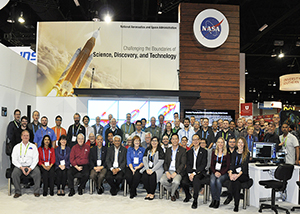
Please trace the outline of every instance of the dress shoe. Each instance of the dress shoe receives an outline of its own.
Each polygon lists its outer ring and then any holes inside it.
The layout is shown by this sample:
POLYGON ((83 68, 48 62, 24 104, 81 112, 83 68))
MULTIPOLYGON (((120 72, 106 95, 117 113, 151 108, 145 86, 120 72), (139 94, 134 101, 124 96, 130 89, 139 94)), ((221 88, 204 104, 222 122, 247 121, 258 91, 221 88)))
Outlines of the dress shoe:
POLYGON ((74 195, 75 195, 75 190, 72 188, 71 188, 69 193, 68 196, 71 197, 74 195))
POLYGON ((135 194, 131 192, 130 195, 130 199, 133 199, 135 196, 135 194))
POLYGON ((65 196, 65 192, 63 190, 60 195, 63 196, 65 196))
POLYGON ((172 202, 176 201, 176 197, 175 196, 171 196, 171 201, 174 201, 172 202))
POLYGON ((43 192, 43 196, 47 196, 47 192, 43 192))
POLYGON ((143 199, 148 200, 151 198, 146 196, 146 197, 143 199))
POLYGON ((83 189, 79 188, 78 190, 78 194, 81 195, 83 195, 83 189))
POLYGON ((39 197, 41 195, 38 193, 34 193, 35 198, 36 197, 39 197))
POLYGON ((232 197, 228 196, 224 202, 224 205, 228 205, 232 200, 232 197))
POLYGON ((235 205, 233 210, 234 212, 238 212, 238 207, 240 206, 236 205, 235 205))
POLYGON ((223 191, 220 196, 223 197, 227 197, 229 194, 229 192, 227 191, 223 191))
POLYGON ((187 197, 182 201, 186 203, 189 202, 189 201, 191 198, 190 194, 189 196, 185 196, 187 197))
POLYGON ((219 208, 220 202, 221 201, 216 201, 214 207, 215 209, 219 208))
POLYGON ((212 200, 211 205, 210 203, 209 207, 212 208, 215 206, 216 201, 214 200, 212 200))
POLYGON ((97 194, 100 194, 104 193, 104 187, 102 185, 99 189, 100 191, 101 192, 97 194))
POLYGON ((197 207, 197 200, 194 200, 191 207, 192 209, 196 209, 197 207))
POLYGON ((177 198, 175 199, 179 199, 179 192, 176 190, 174 196, 177 198))
POLYGON ((50 189, 50 196, 54 196, 54 191, 53 190, 51 191, 50 189))
POLYGON ((15 194, 13 197, 15 198, 19 198, 21 195, 22 194, 16 193, 15 194))

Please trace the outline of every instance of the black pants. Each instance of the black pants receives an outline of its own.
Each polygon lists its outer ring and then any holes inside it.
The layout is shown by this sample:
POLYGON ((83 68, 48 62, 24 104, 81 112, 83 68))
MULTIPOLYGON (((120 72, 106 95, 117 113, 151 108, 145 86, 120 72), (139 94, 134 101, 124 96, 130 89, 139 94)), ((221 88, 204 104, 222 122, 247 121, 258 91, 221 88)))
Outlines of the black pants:
POLYGON ((62 170, 59 168, 57 168, 56 171, 57 187, 58 190, 60 190, 60 186, 62 190, 64 190, 66 185, 67 179, 67 173, 68 169, 66 168, 63 170, 62 170))
POLYGON ((124 178, 124 172, 122 171, 120 171, 115 175, 114 176, 111 170, 108 170, 106 174, 106 179, 111 188, 110 192, 114 194, 115 193, 116 193, 119 188, 120 185, 124 178))
POLYGON ((78 171, 75 167, 71 167, 68 171, 68 184, 69 188, 75 189, 74 188, 74 179, 75 177, 80 178, 80 184, 78 188, 80 189, 84 189, 87 181, 88 181, 89 177, 89 165, 82 165, 83 169, 80 171, 78 171))
POLYGON ((228 186, 229 193, 233 196, 234 200, 235 206, 238 206, 239 205, 240 195, 241 187, 241 183, 246 182, 249 180, 249 176, 247 175, 242 174, 241 176, 234 181, 230 181, 229 188, 228 186))
POLYGON ((54 166, 51 167, 49 171, 45 170, 42 166, 40 166, 40 170, 42 175, 43 183, 43 192, 46 193, 48 192, 48 185, 50 188, 50 192, 53 192, 54 190, 54 185, 55 173, 54 166))
POLYGON ((145 188, 147 192, 147 194, 155 194, 155 190, 157 185, 157 177, 155 172, 154 172, 150 175, 145 171, 142 176, 142 180, 145 188))
POLYGON ((140 169, 139 169, 133 174, 129 167, 127 167, 125 173, 125 180, 126 178, 128 185, 129 183, 130 193, 134 194, 136 193, 136 189, 138 186, 140 182, 142 175, 140 172, 140 169))
POLYGON ((182 187, 185 192, 186 196, 190 198, 191 196, 189 190, 189 188, 191 185, 192 184, 194 192, 193 195, 194 200, 197 200, 198 198, 200 189, 202 185, 201 184, 201 180, 206 177, 205 176, 204 174, 199 174, 195 175, 192 182, 190 180, 188 176, 189 175, 184 176, 181 182, 182 187))

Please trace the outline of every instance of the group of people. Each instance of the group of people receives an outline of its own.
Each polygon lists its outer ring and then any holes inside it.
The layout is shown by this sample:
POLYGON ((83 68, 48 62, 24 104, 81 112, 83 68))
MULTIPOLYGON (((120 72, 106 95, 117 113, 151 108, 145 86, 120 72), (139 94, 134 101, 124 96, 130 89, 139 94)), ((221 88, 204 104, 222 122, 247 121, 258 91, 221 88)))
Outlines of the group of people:
POLYGON ((178 113, 174 113, 174 124, 164 122, 164 116, 160 114, 158 126, 155 117, 151 118, 149 127, 145 127, 147 123, 146 119, 139 120, 131 124, 131 114, 127 114, 127 121, 119 128, 116 123, 116 119, 109 115, 109 123, 103 127, 100 123, 100 117, 96 117, 96 124, 90 127, 88 115, 83 117, 83 125, 79 124, 81 118, 78 113, 74 113, 74 124, 70 125, 67 131, 61 127, 62 116, 55 117, 56 127, 48 128, 48 118, 43 116, 39 124, 39 111, 32 112, 33 122, 28 124, 28 119, 25 115, 20 119, 21 113, 18 109, 14 111, 15 120, 10 122, 7 129, 7 137, 13 148, 10 154, 13 168, 12 179, 15 186, 15 198, 21 197, 21 188, 20 181, 21 177, 32 177, 34 181, 34 195, 38 197, 41 179, 43 180, 43 197, 47 195, 50 188, 50 196, 54 196, 54 182, 56 177, 57 195, 61 196, 65 195, 65 186, 68 185, 70 197, 75 194, 74 183, 74 177, 79 178, 78 194, 82 195, 89 177, 95 182, 97 193, 101 195, 104 191, 103 183, 104 178, 110 186, 110 195, 117 195, 122 181, 126 178, 130 191, 130 198, 137 197, 137 186, 142 182, 147 193, 145 200, 154 200, 158 181, 170 194, 172 202, 179 198, 178 187, 181 186, 185 193, 184 203, 193 198, 192 208, 197 208, 198 195, 203 185, 204 177, 210 176, 210 186, 213 200, 209 207, 216 208, 220 207, 220 196, 223 182, 230 180, 229 195, 223 204, 228 204, 234 199, 234 211, 238 211, 241 184, 249 179, 248 164, 251 159, 251 151, 253 142, 259 141, 276 142, 278 149, 284 148, 288 151, 286 161, 298 165, 299 155, 299 143, 294 134, 289 132, 289 124, 283 123, 279 131, 280 137, 276 134, 277 127, 275 123, 266 123, 259 121, 248 120, 244 122, 242 118, 237 119, 237 127, 233 126, 234 121, 222 120, 214 121, 211 128, 207 117, 197 122, 193 117, 184 119, 182 124, 178 117, 178 113), (193 186, 193 195, 190 194, 190 186, 193 186))

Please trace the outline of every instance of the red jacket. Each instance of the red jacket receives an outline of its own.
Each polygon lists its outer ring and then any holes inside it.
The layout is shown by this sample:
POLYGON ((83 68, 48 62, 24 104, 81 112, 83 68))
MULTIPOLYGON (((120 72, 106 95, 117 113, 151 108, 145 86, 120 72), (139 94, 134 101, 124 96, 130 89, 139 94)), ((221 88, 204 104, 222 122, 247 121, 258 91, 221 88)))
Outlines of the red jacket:
POLYGON ((70 161, 72 166, 80 165, 84 165, 89 164, 89 160, 90 146, 86 144, 83 144, 81 147, 79 144, 75 144, 77 145, 73 146, 70 154, 70 161))
POLYGON ((40 165, 40 166, 46 162, 49 162, 49 165, 53 164, 54 166, 55 162, 55 152, 54 148, 51 148, 45 149, 41 147, 39 147, 38 150, 39 156, 39 160, 38 165, 40 165), (49 150, 50 152, 50 161, 49 158, 49 150), (44 153, 43 155, 43 151, 44 149, 44 153), (45 157, 45 161, 44 158, 45 157), (45 156, 44 155, 45 153, 45 156))

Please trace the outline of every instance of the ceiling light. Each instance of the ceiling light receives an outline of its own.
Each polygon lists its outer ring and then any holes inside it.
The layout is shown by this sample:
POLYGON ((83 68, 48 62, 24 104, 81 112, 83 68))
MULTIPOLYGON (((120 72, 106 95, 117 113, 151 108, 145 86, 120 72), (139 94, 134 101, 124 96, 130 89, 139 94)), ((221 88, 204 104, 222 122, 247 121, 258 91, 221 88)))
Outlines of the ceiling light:
POLYGON ((300 47, 300 41, 297 41, 296 44, 297 47, 300 47))
POLYGON ((274 81, 273 86, 276 87, 276 82, 275 83, 274 81))
POLYGON ((162 13, 162 11, 159 10, 158 13, 160 16, 162 13))
POLYGON ((104 21, 105 19, 105 22, 109 23, 110 21, 111 23, 111 16, 110 18, 109 14, 105 17, 104 21))
POLYGON ((274 53, 270 55, 272 56, 270 57, 276 57, 278 55, 274 53))
POLYGON ((15 23, 15 21, 10 14, 7 20, 8 23, 15 23))
POLYGON ((248 75, 248 71, 246 69, 245 74, 246 75, 248 75))
POLYGON ((23 16, 23 12, 21 12, 20 17, 19 16, 18 20, 20 23, 24 23, 25 21, 24 17, 23 16))
POLYGON ((74 2, 77 7, 81 5, 80 4, 78 0, 74 0, 74 2))
POLYGON ((260 33, 261 32, 267 28, 268 26, 269 25, 265 24, 260 28, 259 29, 260 33))
POLYGON ((254 87, 253 90, 254 94, 256 91, 256 89, 254 87))
POLYGON ((279 58, 283 58, 284 57, 284 53, 281 52, 278 56, 279 58))
POLYGON ((160 3, 158 11, 158 14, 161 15, 162 13, 162 3, 160 3))
POLYGON ((95 14, 93 19, 91 19, 95 22, 100 22, 100 19, 98 15, 98 11, 95 11, 95 14))
POLYGON ((296 90, 295 92, 294 90, 293 94, 297 94, 296 90))

